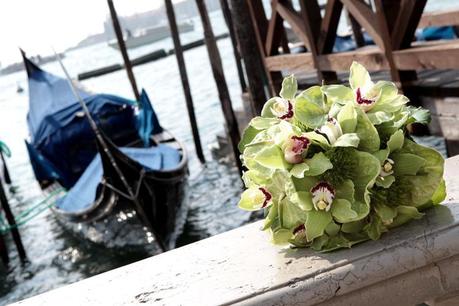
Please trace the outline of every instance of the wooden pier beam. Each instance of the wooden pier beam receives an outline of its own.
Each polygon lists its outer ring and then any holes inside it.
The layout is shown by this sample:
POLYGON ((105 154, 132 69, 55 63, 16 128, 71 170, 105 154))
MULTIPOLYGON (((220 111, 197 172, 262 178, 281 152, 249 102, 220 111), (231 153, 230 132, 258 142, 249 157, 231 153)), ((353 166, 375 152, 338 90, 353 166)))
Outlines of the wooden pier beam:
POLYGON ((129 80, 136 99, 138 102, 140 98, 139 91, 136 82, 132 69, 132 65, 129 58, 124 40, 121 28, 115 8, 112 0, 107 0, 114 29, 116 34, 117 39, 120 51, 121 51, 124 63, 129 80))
POLYGON ((223 70, 222 62, 218 48, 212 28, 204 0, 196 0, 196 2, 200 15, 204 31, 204 36, 212 69, 212 71, 217 87, 219 93, 219 97, 223 113, 225 118, 227 131, 231 142, 236 164, 241 175, 242 173, 242 164, 239 157, 238 144, 240 140, 240 137, 237 120, 232 105, 230 95, 223 70))
POLYGON ((220 4, 226 24, 229 32, 236 64, 241 88, 243 92, 247 92, 247 85, 245 79, 244 71, 242 65, 242 59, 239 51, 240 47, 236 36, 235 29, 231 12, 228 2, 228 0, 220 0, 220 4))
POLYGON ((205 163, 205 158, 203 152, 202 146, 195 114, 194 109, 194 105, 189 83, 188 76, 181 43, 174 10, 173 5, 171 0, 165 0, 166 10, 168 18, 170 28, 173 40, 175 53, 179 70, 187 108, 190 123, 196 151, 197 156, 201 163, 205 163))
POLYGON ((18 253, 19 256, 22 262, 25 262, 27 258, 26 254, 20 235, 18 228, 17 229, 16 224, 14 216, 9 205, 3 185, 0 180, 0 200, 2 209, 4 212, 9 225, 11 228, 11 233, 17 249, 18 253))
MULTIPOLYGON (((231 10, 241 54, 244 64, 247 77, 249 93, 250 93, 252 104, 252 117, 260 114, 264 104, 266 102, 267 98, 265 85, 267 82, 268 77, 264 68, 263 56, 260 51, 262 42, 256 35, 251 16, 249 4, 251 7, 257 4, 256 2, 250 3, 244 0, 231 0, 231 10)), ((262 20, 257 21, 262 22, 262 20)))

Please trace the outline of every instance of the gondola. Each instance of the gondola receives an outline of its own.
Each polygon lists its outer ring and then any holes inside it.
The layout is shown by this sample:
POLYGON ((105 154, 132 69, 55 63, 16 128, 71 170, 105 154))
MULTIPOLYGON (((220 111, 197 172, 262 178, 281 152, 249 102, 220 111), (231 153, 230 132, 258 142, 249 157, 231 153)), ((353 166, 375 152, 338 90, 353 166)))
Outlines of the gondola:
POLYGON ((162 250, 171 249, 183 223, 188 171, 188 162, 185 148, 173 135, 162 127, 144 90, 138 102, 107 94, 92 94, 67 80, 42 70, 22 53, 29 84, 29 111, 27 118, 30 137, 26 144, 35 177, 43 191, 49 195, 56 195, 55 204, 52 208, 61 224, 87 240, 102 244, 106 247, 136 247, 155 240, 162 250))

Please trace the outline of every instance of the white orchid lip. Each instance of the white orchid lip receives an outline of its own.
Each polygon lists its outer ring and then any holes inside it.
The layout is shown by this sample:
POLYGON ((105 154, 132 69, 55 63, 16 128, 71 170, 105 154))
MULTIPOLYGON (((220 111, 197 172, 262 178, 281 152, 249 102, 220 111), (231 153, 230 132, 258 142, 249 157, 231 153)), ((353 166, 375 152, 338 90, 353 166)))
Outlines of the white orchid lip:
POLYGON ((310 144, 310 140, 307 137, 303 136, 292 136, 287 140, 287 145, 285 149, 284 156, 286 161, 293 164, 301 163, 302 162, 310 144))
POLYGON ((376 101, 376 99, 375 98, 371 98, 365 97, 364 96, 362 93, 360 88, 357 88, 356 93, 356 102, 365 112, 371 109, 376 101))
POLYGON ((381 165, 380 175, 381 177, 385 177, 393 174, 394 173, 393 168, 394 162, 392 159, 388 158, 384 161, 384 162, 382 166, 381 165))
POLYGON ((338 121, 334 118, 329 118, 327 122, 318 130, 319 133, 326 136, 330 144, 333 145, 340 136, 342 136, 342 130, 340 125, 338 121))
POLYGON ((324 210, 328 212, 335 197, 335 189, 329 184, 326 182, 322 181, 318 183, 310 190, 310 191, 312 195, 312 201, 315 209, 318 210, 324 210))
POLYGON ((278 118, 282 120, 287 120, 293 117, 294 113, 293 112, 293 107, 292 103, 288 100, 281 98, 277 97, 275 102, 271 108, 271 112, 278 118))

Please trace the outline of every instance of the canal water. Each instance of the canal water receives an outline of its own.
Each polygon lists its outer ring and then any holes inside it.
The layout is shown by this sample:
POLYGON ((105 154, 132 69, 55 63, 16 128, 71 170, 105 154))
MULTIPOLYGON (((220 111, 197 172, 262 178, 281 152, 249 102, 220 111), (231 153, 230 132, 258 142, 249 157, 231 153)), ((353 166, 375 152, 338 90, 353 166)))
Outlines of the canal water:
MULTIPOLYGON (((185 56, 199 127, 207 161, 206 166, 202 166, 194 155, 194 147, 175 57, 171 56, 158 61, 135 67, 134 72, 139 86, 148 92, 163 126, 171 130, 186 146, 190 154, 190 191, 187 217, 183 232, 178 240, 178 245, 184 245, 231 229, 251 221, 251 215, 237 208, 238 197, 242 186, 237 170, 225 160, 219 160, 212 156, 210 148, 215 144, 217 134, 223 132, 223 118, 205 46, 186 51, 185 56)), ((10 253, 12 265, 8 270, 0 266, 0 305, 11 303, 115 268, 145 258, 149 254, 131 250, 109 250, 77 239, 62 229, 50 211, 45 211, 20 229, 30 262, 21 267, 13 246, 10 253)), ((34 179, 24 143, 28 136, 26 121, 28 98, 26 75, 24 71, 0 77, 0 138, 10 146, 13 155, 8 161, 13 183, 9 195, 13 211, 18 213, 43 199, 39 188, 34 179), (15 93, 18 85, 26 89, 22 94, 15 93)), ((71 75, 75 77, 79 73, 123 61, 119 52, 109 47, 105 43, 66 52, 64 62, 71 75)), ((82 85, 95 92, 116 94, 128 98, 133 96, 124 71, 120 71, 103 76, 83 81, 82 85)), ((241 107, 241 93, 230 40, 225 39, 218 42, 226 77, 235 108, 241 107)), ((162 48, 172 49, 172 40, 166 40, 130 51, 131 58, 162 48)), ((202 38, 202 30, 199 20, 194 19, 195 31, 181 35, 182 43, 190 42, 202 38)), ((221 13, 213 12, 211 17, 216 35, 227 32, 221 13)), ((425 138, 421 141, 444 151, 444 143, 439 138, 425 138)), ((59 75, 63 75, 57 63, 49 63, 43 68, 59 75)))

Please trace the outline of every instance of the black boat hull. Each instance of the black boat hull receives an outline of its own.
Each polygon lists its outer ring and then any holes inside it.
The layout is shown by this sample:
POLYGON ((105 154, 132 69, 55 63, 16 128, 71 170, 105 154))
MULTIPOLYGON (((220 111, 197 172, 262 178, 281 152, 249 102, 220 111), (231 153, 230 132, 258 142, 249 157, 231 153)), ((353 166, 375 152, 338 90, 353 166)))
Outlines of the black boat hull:
MULTIPOLYGON (((153 236, 149 229, 138 218, 139 212, 133 201, 114 191, 104 177, 98 189, 96 199, 89 209, 75 213, 68 213, 53 206, 53 210, 61 224, 72 232, 78 237, 110 248, 125 247, 141 247, 149 249, 148 244, 153 242, 153 236)), ((164 171, 149 171, 145 173, 138 191, 138 199, 143 212, 159 237, 169 250, 175 246, 175 242, 183 227, 186 217, 187 181, 189 173, 188 168, 187 154, 182 145, 169 133, 166 131, 153 137, 156 143, 166 144, 176 148, 181 154, 181 161, 176 168, 164 171)), ((45 189, 48 193, 56 188, 56 184, 45 189)), ((130 145, 137 146, 137 142, 130 145)))

